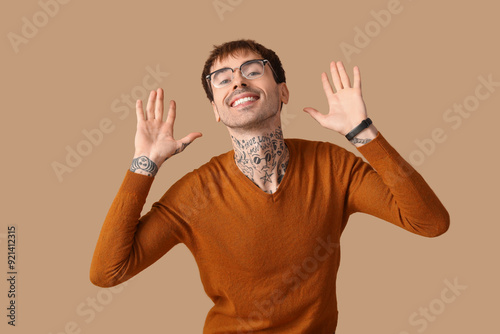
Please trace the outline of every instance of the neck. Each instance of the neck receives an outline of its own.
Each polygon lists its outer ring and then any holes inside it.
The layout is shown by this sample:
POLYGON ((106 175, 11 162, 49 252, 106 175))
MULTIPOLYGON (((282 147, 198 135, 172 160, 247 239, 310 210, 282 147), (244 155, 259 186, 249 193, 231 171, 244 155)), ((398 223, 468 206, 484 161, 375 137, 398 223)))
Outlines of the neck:
POLYGON ((289 159, 289 152, 284 140, 281 126, 278 126, 273 129, 256 133, 238 134, 231 134, 232 143, 233 145, 235 162, 241 171, 260 188, 266 192, 270 193, 274 193, 278 187, 285 173, 289 159))

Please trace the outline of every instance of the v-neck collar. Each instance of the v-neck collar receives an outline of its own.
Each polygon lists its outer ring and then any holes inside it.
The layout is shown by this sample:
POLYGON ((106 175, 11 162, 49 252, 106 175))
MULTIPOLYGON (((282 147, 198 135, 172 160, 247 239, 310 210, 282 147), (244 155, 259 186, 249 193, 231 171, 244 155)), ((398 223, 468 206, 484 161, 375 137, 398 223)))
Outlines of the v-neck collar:
POLYGON ((293 171, 295 166, 295 149, 292 143, 288 138, 284 138, 284 141, 288 149, 289 153, 289 159, 286 171, 280 184, 275 192, 271 194, 267 193, 254 183, 240 170, 235 161, 234 156, 234 149, 229 156, 230 160, 231 158, 230 167, 233 173, 239 178, 246 188, 257 196, 267 200, 276 201, 286 189, 291 181, 289 180, 292 176, 293 171))

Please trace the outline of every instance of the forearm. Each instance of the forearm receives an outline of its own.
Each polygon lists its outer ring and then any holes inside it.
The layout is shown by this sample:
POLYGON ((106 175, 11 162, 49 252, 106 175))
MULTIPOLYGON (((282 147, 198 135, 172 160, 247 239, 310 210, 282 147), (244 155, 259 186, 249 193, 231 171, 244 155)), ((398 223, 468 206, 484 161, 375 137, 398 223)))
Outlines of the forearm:
POLYGON ((102 226, 96 246, 93 257, 90 270, 90 279, 94 285, 105 287, 114 286, 130 278, 124 276, 130 261, 132 254, 133 247, 136 242, 136 233, 139 222, 140 215, 154 178, 136 176, 128 171, 127 174, 121 185, 118 192, 113 201, 102 226))
POLYGON ((437 196, 420 174, 379 134, 379 137, 358 148, 375 172, 366 165, 360 162, 355 168, 358 172, 354 178, 351 190, 357 193, 352 199, 360 211, 369 213, 394 223, 412 232, 426 236, 436 236, 445 232, 449 225, 449 215, 437 196))

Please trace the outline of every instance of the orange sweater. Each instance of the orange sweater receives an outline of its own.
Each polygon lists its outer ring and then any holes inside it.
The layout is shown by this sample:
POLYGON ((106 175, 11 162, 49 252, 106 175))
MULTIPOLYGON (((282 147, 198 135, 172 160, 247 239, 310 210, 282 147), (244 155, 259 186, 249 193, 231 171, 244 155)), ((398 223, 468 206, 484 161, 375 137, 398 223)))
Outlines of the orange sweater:
POLYGON ((91 263, 90 281, 97 286, 110 287, 124 282, 154 263, 178 243, 184 243, 192 253, 198 266, 204 290, 214 303, 207 316, 203 330, 204 334, 227 333, 282 333, 333 334, 337 324, 336 277, 340 259, 339 240, 350 215, 356 212, 370 214, 418 235, 434 237, 446 232, 449 225, 449 214, 440 201, 418 172, 400 156, 380 133, 370 142, 357 148, 369 163, 347 150, 332 143, 291 138, 284 139, 290 153, 288 168, 280 185, 274 194, 265 193, 241 172, 235 163, 233 150, 212 158, 209 162, 188 173, 171 186, 144 217, 140 215, 154 178, 134 173, 128 170, 103 224, 91 263))

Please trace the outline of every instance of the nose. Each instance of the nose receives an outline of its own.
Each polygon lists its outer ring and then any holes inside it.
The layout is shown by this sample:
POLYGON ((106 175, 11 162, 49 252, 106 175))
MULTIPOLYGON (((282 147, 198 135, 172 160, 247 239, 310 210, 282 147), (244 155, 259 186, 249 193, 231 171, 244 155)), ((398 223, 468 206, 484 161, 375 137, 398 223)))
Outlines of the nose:
POLYGON ((234 78, 233 79, 233 89, 237 89, 239 87, 237 86, 245 87, 247 86, 246 81, 247 79, 243 77, 243 76, 239 70, 240 69, 236 69, 233 74, 234 78))

